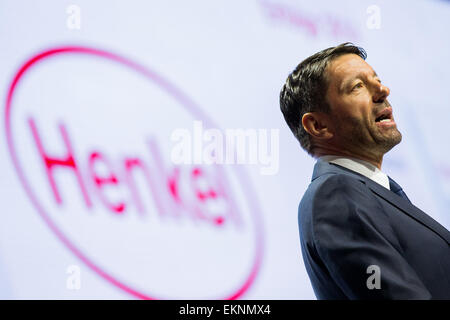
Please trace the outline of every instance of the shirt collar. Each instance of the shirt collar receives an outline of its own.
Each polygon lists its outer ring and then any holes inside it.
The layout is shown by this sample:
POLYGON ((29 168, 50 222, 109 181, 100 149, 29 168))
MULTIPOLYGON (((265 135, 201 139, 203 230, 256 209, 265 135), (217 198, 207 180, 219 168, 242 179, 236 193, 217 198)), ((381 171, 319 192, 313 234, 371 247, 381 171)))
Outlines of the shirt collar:
POLYGON ((363 175, 386 188, 390 190, 389 180, 388 176, 375 166, 369 162, 354 158, 339 156, 331 155, 327 155, 319 158, 319 160, 334 163, 363 175))

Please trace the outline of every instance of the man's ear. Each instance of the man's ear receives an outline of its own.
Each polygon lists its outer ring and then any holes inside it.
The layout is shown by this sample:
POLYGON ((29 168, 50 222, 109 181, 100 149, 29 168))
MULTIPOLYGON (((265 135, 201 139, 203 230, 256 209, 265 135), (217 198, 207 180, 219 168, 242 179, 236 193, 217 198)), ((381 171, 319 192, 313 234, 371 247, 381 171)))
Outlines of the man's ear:
POLYGON ((316 138, 321 140, 323 139, 327 140, 333 137, 333 131, 331 127, 331 123, 329 115, 322 112, 308 112, 303 115, 302 120, 302 124, 305 130, 312 136, 316 138))

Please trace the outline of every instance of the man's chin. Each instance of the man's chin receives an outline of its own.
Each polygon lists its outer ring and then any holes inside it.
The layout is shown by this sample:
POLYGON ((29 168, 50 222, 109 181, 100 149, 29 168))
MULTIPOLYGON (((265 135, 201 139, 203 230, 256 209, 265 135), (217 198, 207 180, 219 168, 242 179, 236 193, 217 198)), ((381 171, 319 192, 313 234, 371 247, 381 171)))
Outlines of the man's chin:
POLYGON ((380 145, 384 152, 385 153, 386 153, 392 149, 394 147, 399 144, 402 140, 402 135, 396 128, 394 133, 393 131, 389 137, 383 137, 385 138, 381 140, 379 145, 380 145))

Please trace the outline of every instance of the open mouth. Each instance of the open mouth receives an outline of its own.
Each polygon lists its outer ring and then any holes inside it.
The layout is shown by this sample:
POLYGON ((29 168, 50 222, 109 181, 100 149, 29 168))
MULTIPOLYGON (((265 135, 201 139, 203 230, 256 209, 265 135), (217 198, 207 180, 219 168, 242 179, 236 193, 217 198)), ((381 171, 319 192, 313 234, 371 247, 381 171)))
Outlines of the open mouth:
POLYGON ((391 108, 387 108, 383 110, 377 115, 377 116, 375 120, 376 123, 384 123, 391 122, 393 121, 392 114, 392 110, 391 108))
POLYGON ((375 122, 386 122, 391 121, 391 118, 388 116, 382 115, 384 116, 381 116, 377 118, 376 118, 375 122))

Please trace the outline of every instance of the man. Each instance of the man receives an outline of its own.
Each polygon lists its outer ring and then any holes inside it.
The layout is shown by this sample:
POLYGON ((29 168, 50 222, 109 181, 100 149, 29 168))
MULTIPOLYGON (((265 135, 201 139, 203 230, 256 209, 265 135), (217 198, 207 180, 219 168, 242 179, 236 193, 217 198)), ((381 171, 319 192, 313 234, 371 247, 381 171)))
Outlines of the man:
POLYGON ((285 119, 303 149, 318 160, 314 168, 312 180, 299 205, 299 224, 301 248, 305 265, 315 293, 318 299, 450 299, 450 232, 411 203, 399 185, 381 171, 383 156, 402 140, 393 117, 392 108, 387 99, 390 91, 367 62, 365 50, 347 43, 320 51, 302 62, 289 76, 280 93, 280 105, 285 119))

